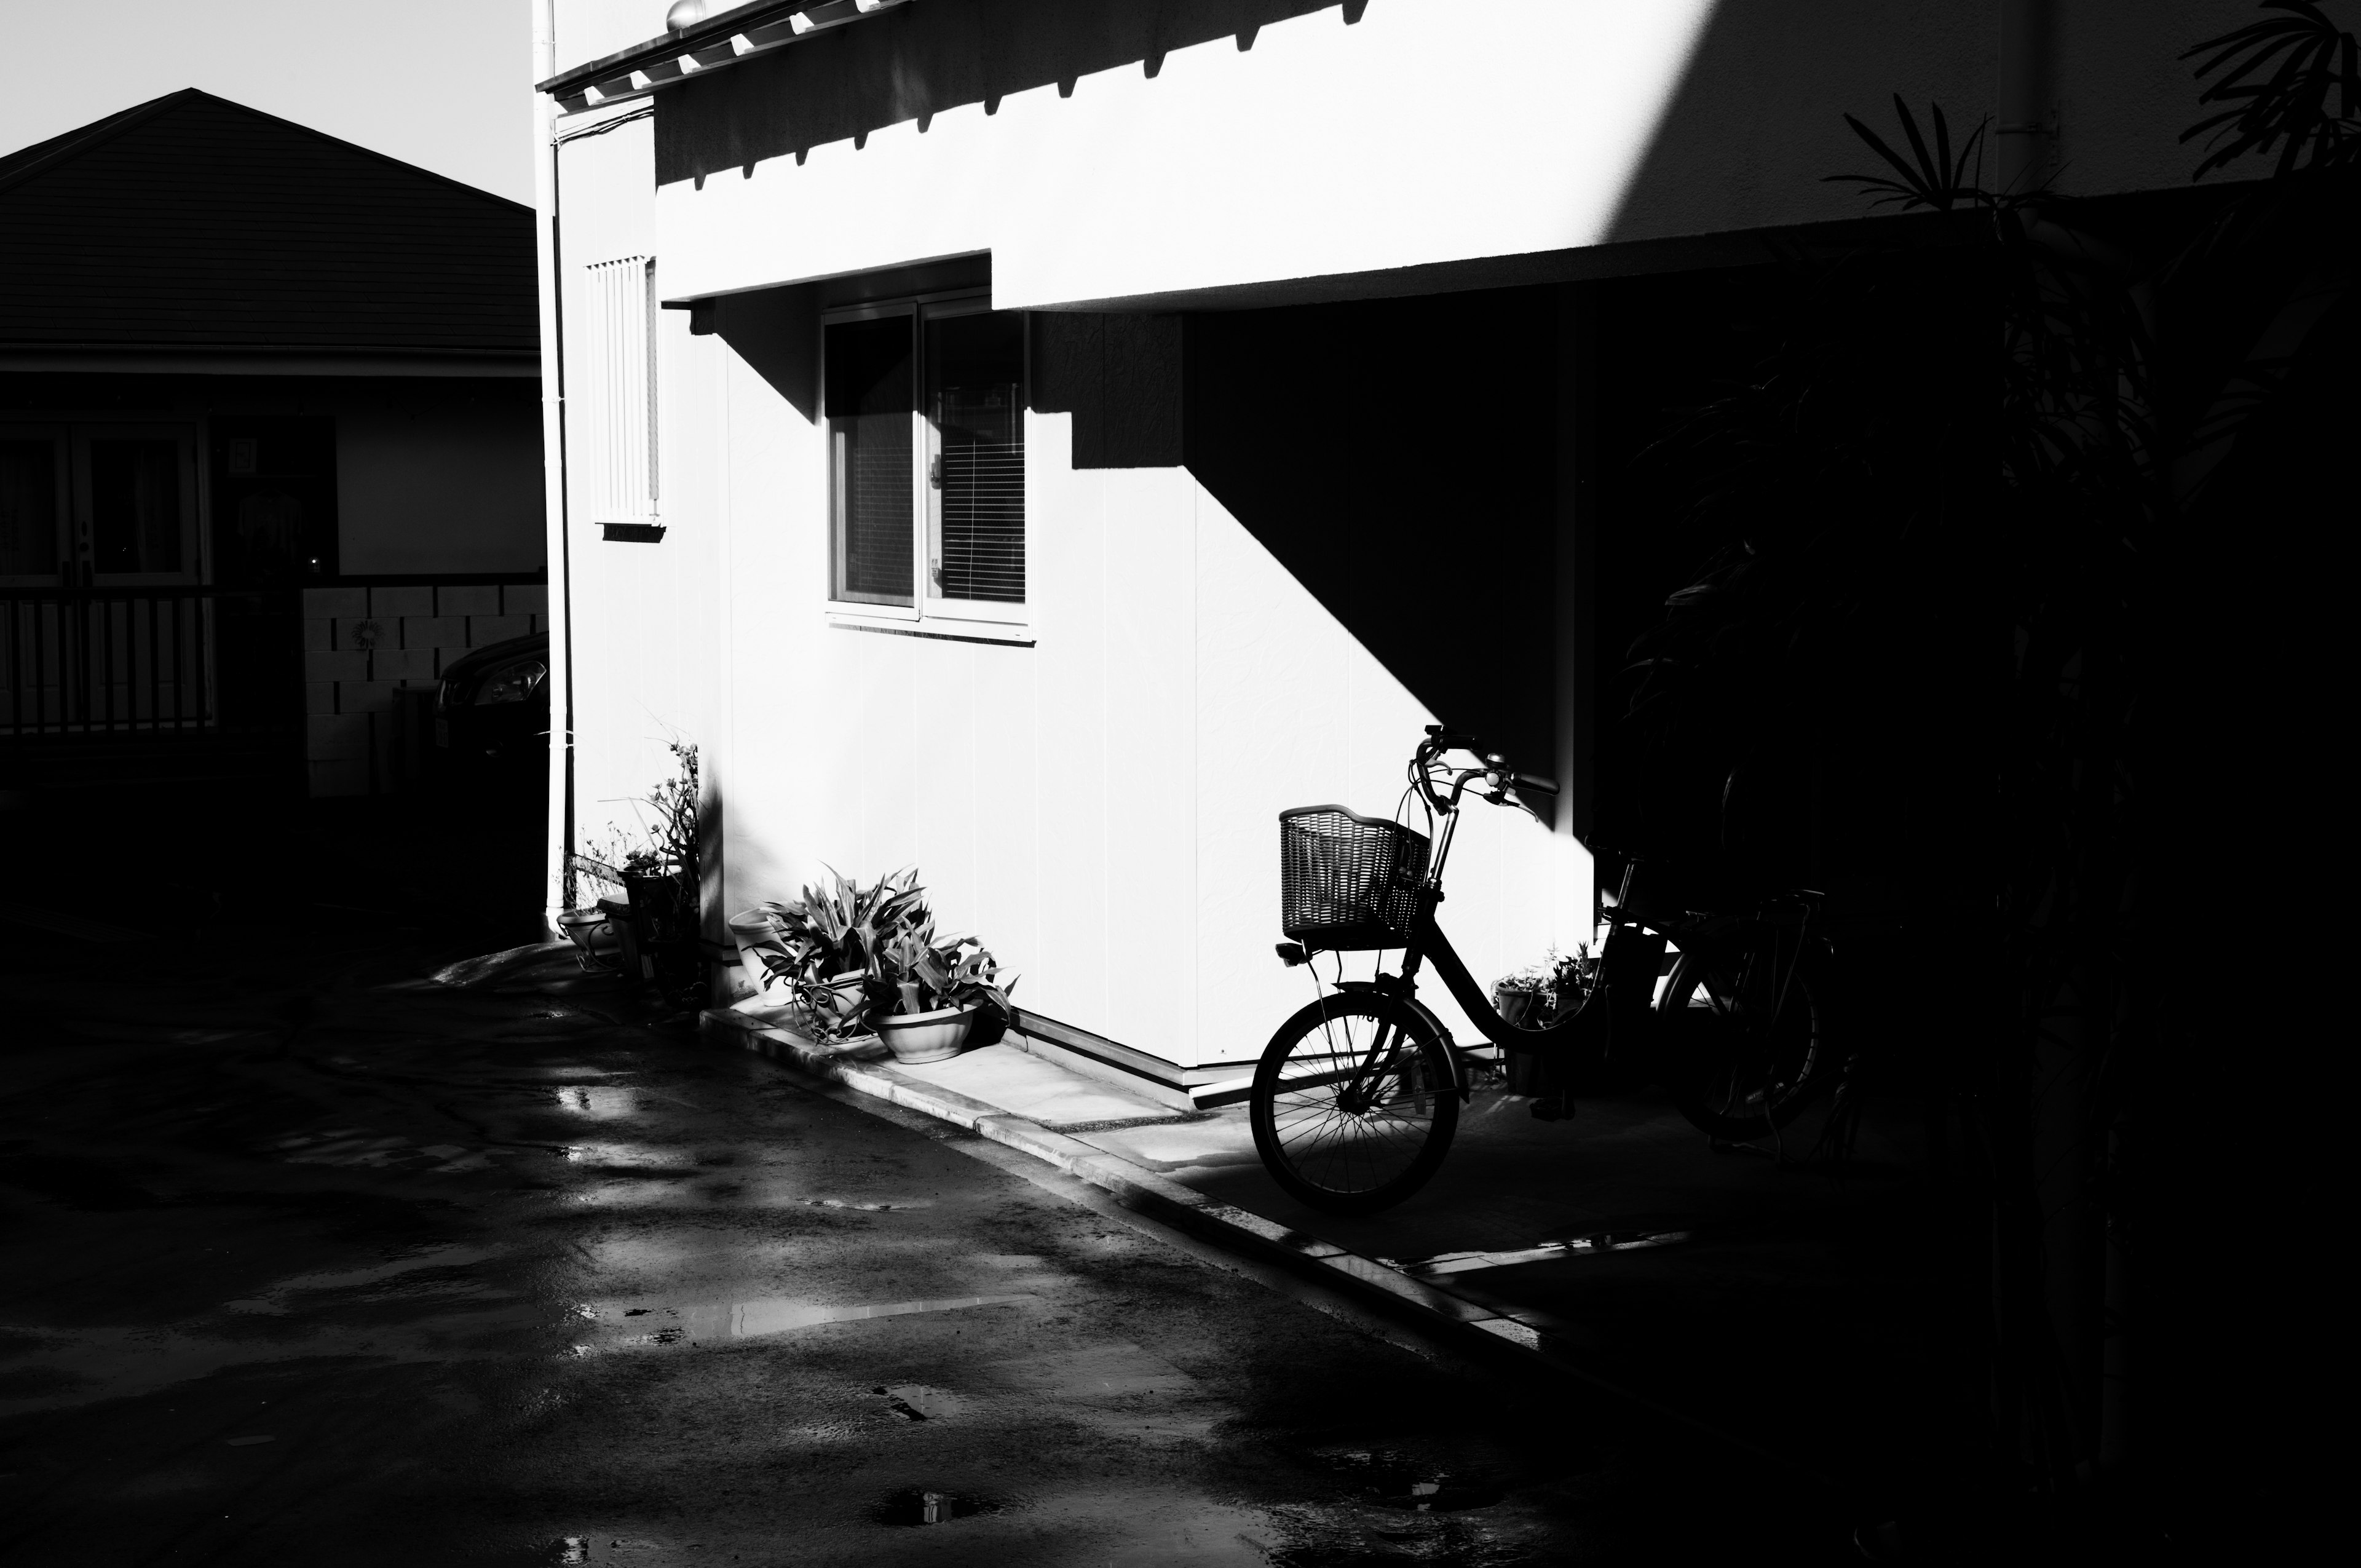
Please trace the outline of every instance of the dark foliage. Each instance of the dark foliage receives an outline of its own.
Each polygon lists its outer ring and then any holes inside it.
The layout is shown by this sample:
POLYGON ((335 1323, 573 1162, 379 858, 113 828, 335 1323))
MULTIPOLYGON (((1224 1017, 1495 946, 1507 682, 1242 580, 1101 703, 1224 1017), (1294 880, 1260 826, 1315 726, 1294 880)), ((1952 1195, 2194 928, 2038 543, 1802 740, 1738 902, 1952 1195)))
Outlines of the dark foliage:
POLYGON ((1939 109, 1927 126, 1896 97, 1896 139, 1847 118, 1882 168, 1844 176, 1880 206, 1947 214, 1949 244, 1793 256, 1796 304, 1777 352, 1667 441, 1658 455, 1689 474, 1707 567, 1634 649, 1621 724, 1656 774, 1716 792, 1709 849, 1766 875, 1793 871, 1799 777, 1879 773, 1908 801, 1882 828, 1897 912, 1940 1000, 1894 1041, 1922 1044, 1938 1161, 1938 1223, 1956 1405, 1977 1413, 1971 1466, 1995 1496, 2039 1495, 2067 1512, 2116 1506, 2138 1449, 2126 1350, 2141 1321, 2127 1306, 2136 1238, 2165 1223, 2134 1153, 2142 1106, 2203 1053, 2171 924, 2197 790, 2189 740, 2218 662, 2253 628, 2235 557, 2283 530, 2329 345, 2346 341, 2361 200, 2356 39, 2305 0, 2272 0, 2272 16, 2191 49, 2213 114, 2184 137, 2212 138, 2198 176, 2273 157, 2273 172, 2173 229, 2125 238, 2092 203, 1990 192, 1972 178, 1981 129, 1957 148, 1939 109), (2218 626, 2229 650, 2194 634, 2218 626))

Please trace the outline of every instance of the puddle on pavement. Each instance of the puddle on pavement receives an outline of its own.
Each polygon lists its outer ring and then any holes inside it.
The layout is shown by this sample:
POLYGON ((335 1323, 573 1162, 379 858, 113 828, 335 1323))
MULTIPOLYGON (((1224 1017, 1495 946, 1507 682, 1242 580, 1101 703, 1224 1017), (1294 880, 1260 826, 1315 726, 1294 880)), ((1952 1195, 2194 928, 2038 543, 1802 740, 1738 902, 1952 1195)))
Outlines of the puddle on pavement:
POLYGON ((693 1175, 698 1168, 691 1156, 684 1151, 642 1144, 604 1142, 571 1144, 565 1146, 564 1157, 568 1162, 596 1168, 624 1169, 660 1169, 693 1175))
POLYGON ((1313 1457, 1328 1468, 1355 1482, 1366 1500, 1381 1507, 1413 1512, 1455 1512, 1490 1506, 1502 1500, 1503 1487, 1485 1476, 1446 1469, 1392 1450, 1341 1450, 1317 1453, 1313 1457))
POLYGON ((828 1198, 805 1198, 796 1201, 804 1206, 845 1211, 870 1212, 903 1212, 933 1207, 932 1201, 928 1200, 903 1200, 889 1201, 859 1201, 828 1198))
MULTIPOLYGON (((686 1341, 702 1343, 761 1337, 833 1322, 962 1310, 983 1307, 1032 1303, 1040 1299, 1028 1293, 924 1299, 878 1304, 824 1306, 788 1297, 678 1307, 611 1307, 591 1310, 598 1321, 640 1330, 613 1342, 620 1345, 665 1345, 686 1341)), ((594 1347, 577 1346, 577 1354, 586 1354, 594 1347)))
POLYGON ((630 1088, 612 1086, 570 1084, 552 1091, 556 1108, 569 1113, 594 1120, 611 1120, 630 1117, 637 1113, 639 1095, 630 1088))
POLYGON ((914 1487, 898 1489, 876 1500, 869 1515, 878 1524, 901 1527, 948 1523, 961 1518, 1000 1513, 1013 1505, 1012 1500, 968 1494, 914 1487))

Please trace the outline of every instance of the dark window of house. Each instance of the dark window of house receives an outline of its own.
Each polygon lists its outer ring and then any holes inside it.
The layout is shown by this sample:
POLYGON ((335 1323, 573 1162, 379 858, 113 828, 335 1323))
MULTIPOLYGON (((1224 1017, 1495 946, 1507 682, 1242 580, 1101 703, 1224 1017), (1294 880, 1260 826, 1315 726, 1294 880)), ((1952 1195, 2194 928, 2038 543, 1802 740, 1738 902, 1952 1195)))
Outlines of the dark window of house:
POLYGON ((913 604, 914 523, 913 315, 900 313, 829 324, 826 330, 826 412, 830 440, 835 599, 906 606, 913 604))
POLYGON ((214 568, 218 583, 242 588, 290 586, 334 577, 338 571, 335 447, 335 426, 332 417, 219 416, 212 424, 210 510, 214 568))
POLYGON ((1024 317, 1018 313, 981 313, 932 316, 927 323, 928 409, 933 430, 930 563, 932 597, 946 599, 1021 604, 1025 599, 1025 488, 1023 425, 1024 317))
POLYGON ((45 439, 0 439, 0 576, 49 576, 58 570, 59 501, 57 443, 45 439))
POLYGON ((91 521, 95 568, 102 573, 175 573, 181 570, 182 519, 179 443, 170 439, 94 439, 89 444, 91 521))

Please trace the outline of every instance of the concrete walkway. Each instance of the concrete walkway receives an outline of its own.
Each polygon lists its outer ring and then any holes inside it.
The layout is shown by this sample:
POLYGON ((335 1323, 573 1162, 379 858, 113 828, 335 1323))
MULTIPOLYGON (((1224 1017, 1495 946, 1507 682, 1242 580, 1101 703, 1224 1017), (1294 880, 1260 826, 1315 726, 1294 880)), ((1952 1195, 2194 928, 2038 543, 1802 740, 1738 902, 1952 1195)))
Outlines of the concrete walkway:
POLYGON ((1381 1215, 1345 1219, 1305 1209, 1268 1178, 1254 1150, 1245 1106, 1181 1112, 1001 1043, 935 1065, 896 1066, 875 1045, 847 1050, 815 1044, 749 1002, 702 1014, 708 1039, 757 1050, 1020 1149, 1224 1245, 1290 1263, 1422 1320, 1430 1330, 1543 1361, 1745 1445, 1772 1462, 1868 1501, 1886 1492, 1916 1443, 1911 1424, 1928 1375, 1909 1215, 1912 1176, 1920 1165, 1915 1118, 1873 1105, 1853 1160, 1840 1179, 1799 1163, 1819 1129, 1817 1113, 1787 1131, 1777 1149, 1718 1151, 1659 1094, 1584 1100, 1570 1122, 1536 1121, 1525 1097, 1478 1090, 1441 1172, 1419 1195, 1381 1215))

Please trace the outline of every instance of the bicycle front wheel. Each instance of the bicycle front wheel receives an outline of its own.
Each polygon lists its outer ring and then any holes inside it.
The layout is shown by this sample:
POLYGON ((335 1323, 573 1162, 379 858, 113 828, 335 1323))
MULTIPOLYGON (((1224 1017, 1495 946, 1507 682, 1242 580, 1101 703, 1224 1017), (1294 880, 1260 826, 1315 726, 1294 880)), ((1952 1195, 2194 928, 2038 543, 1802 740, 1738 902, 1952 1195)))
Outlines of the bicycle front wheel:
POLYGON ((1260 1058, 1250 1095, 1250 1119, 1257 1151, 1276 1182, 1310 1207, 1334 1214, 1366 1214, 1398 1204, 1423 1185, 1441 1163, 1455 1130, 1460 1105, 1446 1045, 1422 1015, 1388 997, 1342 992, 1305 1007, 1279 1029, 1260 1058))

